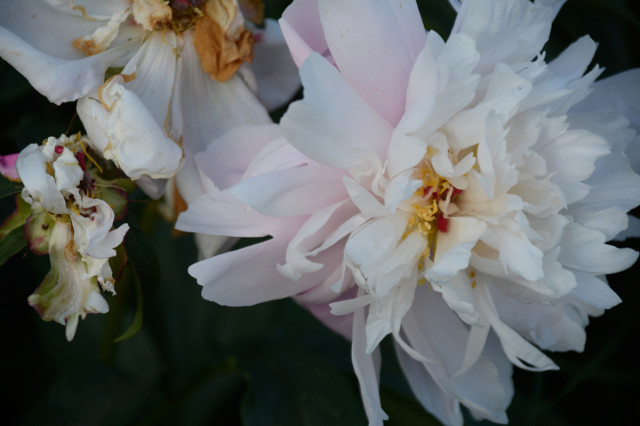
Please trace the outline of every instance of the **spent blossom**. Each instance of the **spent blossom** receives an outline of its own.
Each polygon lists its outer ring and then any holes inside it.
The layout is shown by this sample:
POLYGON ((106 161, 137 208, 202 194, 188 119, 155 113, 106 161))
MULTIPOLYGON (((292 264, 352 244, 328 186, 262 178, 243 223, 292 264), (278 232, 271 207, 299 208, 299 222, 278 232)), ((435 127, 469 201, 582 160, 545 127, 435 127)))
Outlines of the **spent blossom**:
POLYGON ((108 186, 100 187, 96 184, 97 177, 89 169, 92 163, 85 147, 90 144, 86 137, 62 135, 58 138, 50 137, 41 145, 31 144, 20 153, 16 162, 17 173, 24 186, 21 197, 32 207, 25 225, 25 234, 30 250, 37 254, 49 254, 51 269, 42 283, 28 299, 29 304, 47 321, 53 320, 66 326, 66 337, 69 341, 73 339, 80 318, 84 318, 87 313, 107 313, 109 307, 100 290, 115 293, 113 275, 108 259, 116 255, 115 248, 121 244, 129 227, 125 223, 116 229, 112 229, 115 216, 113 209, 103 198, 112 198, 106 193, 118 190, 108 186))
POLYGON ((281 25, 304 84, 304 99, 292 104, 277 128, 240 128, 226 135, 196 159, 206 192, 180 216, 177 226, 188 231, 246 237, 272 236, 268 241, 196 263, 188 270, 203 287, 203 297, 227 305, 241 306, 292 296, 335 330, 352 339, 352 359, 370 424, 378 425, 386 418, 378 393, 381 339, 391 334, 404 373, 419 402, 445 424, 462 425, 461 404, 477 417, 503 423, 513 393, 512 366, 538 371, 558 368, 543 351, 583 350, 588 320, 621 301, 606 282, 605 275, 626 269, 638 259, 635 251, 605 244, 628 227, 627 211, 640 203, 640 177, 631 169, 625 150, 637 141, 637 107, 620 100, 640 100, 640 92, 630 96, 625 81, 640 78, 638 69, 597 82, 601 67, 588 68, 597 45, 585 35, 548 63, 542 50, 563 0, 469 0, 462 2, 452 31, 446 42, 436 32, 425 32, 415 1, 379 1, 296 0, 284 13, 281 25))
POLYGON ((78 112, 95 150, 110 159, 151 196, 157 199, 164 190, 166 179, 172 177, 182 168, 177 184, 183 197, 188 201, 200 192, 190 156, 205 147, 211 140, 239 124, 261 124, 269 122, 268 114, 258 98, 271 108, 287 101, 298 85, 295 67, 286 56, 286 48, 276 23, 268 20, 264 29, 250 26, 245 20, 243 12, 257 20, 263 19, 257 2, 230 0, 185 1, 138 0, 88 1, 77 2, 62 0, 27 0, 18 2, 3 2, 0 11, 0 55, 25 76, 36 89, 56 103, 78 100, 78 112), (258 80, 268 87, 259 89, 258 80), (254 45, 258 39, 254 62, 254 45))

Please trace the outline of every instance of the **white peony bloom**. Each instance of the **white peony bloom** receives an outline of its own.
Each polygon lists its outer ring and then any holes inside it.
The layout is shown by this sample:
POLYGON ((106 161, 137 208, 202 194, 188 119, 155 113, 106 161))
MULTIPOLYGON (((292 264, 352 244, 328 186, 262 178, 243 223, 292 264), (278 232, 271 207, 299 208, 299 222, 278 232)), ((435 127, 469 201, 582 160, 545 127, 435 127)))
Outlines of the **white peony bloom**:
POLYGON ((273 235, 270 241, 193 264, 188 271, 203 285, 203 297, 222 304, 244 305, 292 295, 333 328, 353 338, 352 357, 370 424, 379 425, 386 417, 378 396, 379 343, 385 336, 392 335, 402 369, 421 404, 446 424, 462 425, 461 403, 478 417, 504 423, 513 392, 511 366, 538 371, 558 368, 541 350, 583 350, 587 320, 621 301, 606 282, 605 275, 626 269, 638 259, 635 251, 605 244, 627 228, 627 211, 640 203, 640 176, 633 172, 624 150, 637 141, 638 86, 624 85, 624 80, 640 78, 638 69, 597 83, 601 68, 588 69, 597 45, 586 35, 548 63, 542 51, 561 0, 463 0, 452 33, 446 41, 434 32, 425 33, 414 1, 328 0, 295 0, 283 16, 281 25, 303 79, 304 99, 292 104, 280 123, 280 132, 268 137, 247 128, 227 135, 219 143, 230 148, 223 165, 209 156, 200 173, 212 182, 211 189, 182 215, 177 225, 186 230, 242 236, 273 235), (247 138, 241 155, 233 159, 234 147, 247 138), (607 87, 615 102, 607 102, 598 87, 607 87))
POLYGON ((89 143, 88 139, 77 136, 70 138, 63 135, 59 138, 50 137, 43 145, 30 144, 19 154, 16 164, 16 170, 24 186, 22 197, 31 207, 31 215, 27 221, 26 230, 29 246, 35 253, 49 253, 51 270, 41 285, 28 299, 29 304, 37 310, 45 321, 53 320, 66 326, 66 337, 70 342, 75 334, 79 318, 84 318, 87 313, 106 313, 109 305, 100 293, 100 288, 115 294, 112 273, 108 260, 116 255, 115 248, 121 244, 129 227, 125 223, 113 231, 114 212, 106 202, 96 197, 96 191, 91 175, 86 171, 84 145, 89 143))

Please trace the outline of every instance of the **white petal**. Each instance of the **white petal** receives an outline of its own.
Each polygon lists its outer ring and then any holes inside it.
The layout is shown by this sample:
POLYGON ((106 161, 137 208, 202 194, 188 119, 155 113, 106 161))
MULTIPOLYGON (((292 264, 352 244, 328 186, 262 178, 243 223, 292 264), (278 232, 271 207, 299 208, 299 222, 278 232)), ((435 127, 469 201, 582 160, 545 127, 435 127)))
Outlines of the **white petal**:
POLYGON ((78 113, 84 123, 93 148, 97 149, 106 159, 111 159, 132 179, 137 179, 144 175, 154 178, 167 178, 175 175, 181 162, 182 151, 176 143, 167 137, 163 128, 156 122, 144 103, 121 83, 121 77, 115 77, 102 88, 99 95, 105 106, 95 97, 85 97, 78 102, 78 113))
POLYGON ((492 70, 496 63, 514 63, 531 60, 539 53, 548 38, 552 22, 565 0, 557 0, 537 1, 533 4, 528 0, 472 0, 463 1, 451 34, 460 32, 468 35, 476 41, 477 47, 482 56, 476 70, 483 73, 492 70))
POLYGON ((182 36, 184 41, 183 48, 180 53, 176 78, 177 84, 173 98, 172 113, 172 127, 182 128, 183 148, 185 155, 185 163, 177 177, 177 183, 181 195, 188 203, 203 193, 200 177, 194 164, 193 155, 205 149, 214 139, 240 125, 259 125, 272 123, 266 110, 240 76, 235 75, 225 82, 217 82, 202 70, 200 59, 193 45, 192 32, 185 32, 182 36))
POLYGON ((86 57, 84 53, 72 46, 72 40, 90 34, 104 22, 84 18, 79 11, 60 11, 41 1, 21 1, 0 10, 0 56, 12 65, 29 80, 32 85, 52 102, 59 104, 63 102, 71 101, 83 96, 103 83, 106 70, 136 47, 137 40, 124 43, 96 55, 86 57))
POLYGON ((463 424, 463 419, 458 400, 447 393, 435 382, 421 363, 408 356, 396 343, 396 353, 401 368, 414 394, 426 410, 435 416, 444 424, 462 426, 463 424))
POLYGON ((622 301, 618 295, 611 289, 604 278, 600 278, 591 274, 578 271, 575 271, 577 282, 574 292, 578 298, 584 302, 601 309, 609 309, 622 301))
POLYGON ((390 211, 370 192, 361 187, 356 181, 344 175, 343 182, 345 187, 353 203, 358 207, 365 217, 380 217, 389 215, 390 211))
POLYGON ((498 314, 490 292, 487 286, 480 284, 478 288, 477 300, 479 308, 486 317, 495 331, 499 338, 505 353, 511 362, 521 368, 534 371, 541 371, 558 368, 549 358, 522 337, 501 320, 498 314))
POLYGON ((46 161, 39 146, 35 144, 29 144, 19 155, 16 164, 16 169, 21 180, 24 186, 22 193, 23 198, 29 202, 29 199, 39 202, 48 211, 54 213, 63 214, 68 213, 66 202, 64 198, 57 189, 55 180, 47 171, 45 165, 46 161))
POLYGON ((428 281, 435 282, 446 281, 449 277, 454 277, 459 271, 468 267, 471 251, 479 239, 486 229, 486 224, 479 220, 473 218, 461 217, 451 217, 448 221, 448 228, 447 232, 438 232, 437 245, 434 261, 434 266, 426 272, 426 277, 428 281))
POLYGON ((564 231, 561 245, 562 249, 558 260, 565 266, 581 271, 597 274, 607 274, 619 272, 629 267, 637 260, 638 252, 628 248, 617 248, 613 246, 605 244, 605 238, 603 234, 597 231, 591 230, 575 223, 571 223, 566 226, 564 231))
POLYGON ((359 382, 361 394, 369 422, 369 426, 382 426, 383 420, 388 420, 388 417, 381 407, 378 385, 378 381, 380 369, 380 352, 378 348, 372 353, 367 353, 365 349, 367 341, 365 330, 365 325, 364 310, 360 309, 354 313, 353 329, 352 356, 353 367, 359 382))

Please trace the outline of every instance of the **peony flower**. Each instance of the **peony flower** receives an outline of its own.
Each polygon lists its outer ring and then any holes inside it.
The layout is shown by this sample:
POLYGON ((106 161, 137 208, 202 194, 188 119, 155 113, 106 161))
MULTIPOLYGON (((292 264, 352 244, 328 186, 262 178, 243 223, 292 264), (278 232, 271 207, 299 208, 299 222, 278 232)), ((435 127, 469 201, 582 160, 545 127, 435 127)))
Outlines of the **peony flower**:
MULTIPOLYGON (((195 1, 126 0, 73 2, 27 0, 4 5, 0 10, 0 55, 25 76, 35 88, 56 103, 78 100, 78 112, 89 135, 93 148, 115 162, 129 177, 137 181, 150 196, 157 198, 162 194, 165 181, 154 181, 173 177, 185 161, 178 183, 182 195, 187 201, 201 192, 192 165, 191 155, 202 149, 215 137, 242 123, 260 124, 269 122, 268 114, 255 95, 271 107, 286 101, 298 87, 295 67, 290 61, 267 65, 264 54, 283 60, 286 48, 275 22, 267 20, 265 29, 248 28, 237 0, 195 1), (245 63, 252 61, 254 40, 258 41, 256 60, 250 69, 245 63), (256 78, 263 80, 269 87, 257 89, 256 78)), ((244 8, 259 20, 259 10, 244 8)))
POLYGON ((22 197, 31 207, 31 213, 25 226, 25 233, 30 249, 37 254, 49 254, 52 268, 42 283, 28 299, 29 304, 35 308, 45 321, 53 320, 66 326, 66 337, 70 342, 75 335, 79 318, 84 318, 87 313, 108 313, 108 304, 101 294, 100 289, 115 293, 114 281, 108 259, 116 255, 115 249, 122 241, 129 227, 125 223, 113 231, 114 212, 108 203, 96 196, 104 196, 104 190, 95 187, 95 181, 87 169, 85 147, 89 140, 76 136, 72 138, 63 135, 59 138, 49 137, 43 145, 30 144, 19 154, 16 164, 16 170, 24 186, 22 197))
POLYGON ((285 12, 280 23, 303 81, 304 99, 292 104, 277 128, 246 127, 229 132, 196 158, 205 191, 179 218, 176 227, 188 231, 244 237, 272 236, 268 241, 196 263, 188 269, 203 287, 203 298, 226 305, 241 306, 292 296, 328 325, 352 340, 352 358, 370 424, 381 424, 386 417, 378 393, 381 339, 391 334, 404 375, 421 404, 445 424, 462 424, 461 404, 477 417, 507 423, 506 409, 513 395, 512 366, 538 371, 558 368, 543 351, 583 350, 588 320, 621 301, 606 282, 605 275, 626 269, 637 260, 637 252, 605 244, 628 227, 627 211, 640 203, 640 177, 632 171, 625 150, 637 141, 637 104, 640 93, 629 94, 627 81, 640 79, 638 69, 597 82, 601 68, 588 69, 597 45, 586 35, 548 63, 542 50, 562 0, 468 0, 463 2, 448 40, 433 32, 425 33, 415 2, 296 0, 285 12))

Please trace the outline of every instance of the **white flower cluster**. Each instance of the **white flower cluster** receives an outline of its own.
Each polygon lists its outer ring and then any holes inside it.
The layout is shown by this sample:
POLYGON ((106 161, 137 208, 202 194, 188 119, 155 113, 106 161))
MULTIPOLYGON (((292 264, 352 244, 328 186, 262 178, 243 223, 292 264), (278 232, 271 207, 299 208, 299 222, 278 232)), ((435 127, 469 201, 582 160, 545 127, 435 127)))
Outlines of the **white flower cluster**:
POLYGON ((15 167, 24 186, 21 197, 31 205, 31 215, 27 222, 26 233, 32 250, 49 253, 52 268, 42 284, 28 300, 30 305, 36 308, 43 318, 66 324, 66 340, 71 340, 75 334, 79 318, 84 318, 87 313, 106 313, 109 305, 100 293, 100 288, 115 294, 112 273, 108 260, 116 255, 115 248, 120 245, 129 227, 125 223, 113 231, 114 211, 104 200, 96 197, 96 189, 92 178, 86 169, 85 161, 89 161, 85 154, 84 145, 88 144, 88 139, 77 136, 70 138, 64 135, 59 138, 50 137, 43 145, 31 144, 20 153, 15 167))

